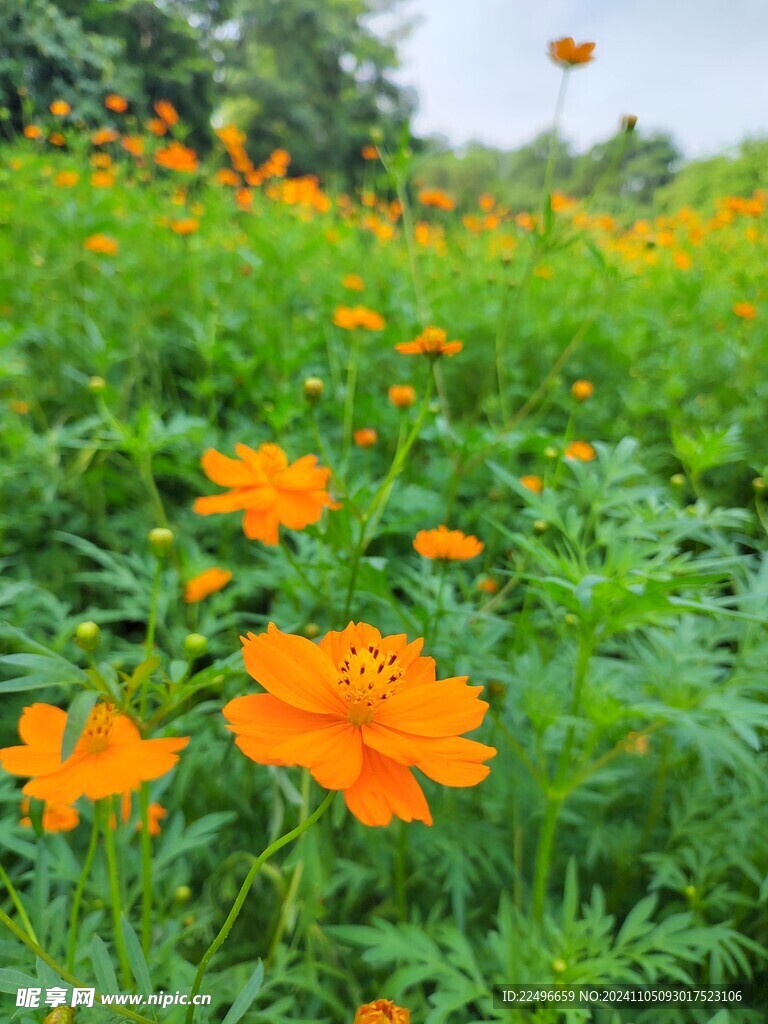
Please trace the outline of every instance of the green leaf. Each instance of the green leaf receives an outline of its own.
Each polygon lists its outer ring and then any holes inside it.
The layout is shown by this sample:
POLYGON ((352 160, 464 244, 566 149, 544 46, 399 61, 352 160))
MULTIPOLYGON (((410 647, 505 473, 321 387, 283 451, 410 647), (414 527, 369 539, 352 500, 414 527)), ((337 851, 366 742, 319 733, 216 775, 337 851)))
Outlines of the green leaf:
POLYGON ((96 981, 101 992, 108 993, 118 993, 120 989, 115 970, 106 944, 98 935, 94 934, 91 941, 91 955, 96 981))
POLYGON ((92 691, 83 691, 76 696, 70 706, 62 739, 61 758, 63 762, 70 757, 84 729, 91 711, 96 703, 99 695, 92 691))
POLYGON ((139 991, 146 995, 152 993, 152 988, 149 970, 138 938, 129 921, 124 916, 120 919, 130 966, 139 991))
POLYGON ((263 964, 260 959, 255 969, 227 1013, 221 1024, 237 1024, 248 1010, 259 991, 263 982, 264 972, 263 964))

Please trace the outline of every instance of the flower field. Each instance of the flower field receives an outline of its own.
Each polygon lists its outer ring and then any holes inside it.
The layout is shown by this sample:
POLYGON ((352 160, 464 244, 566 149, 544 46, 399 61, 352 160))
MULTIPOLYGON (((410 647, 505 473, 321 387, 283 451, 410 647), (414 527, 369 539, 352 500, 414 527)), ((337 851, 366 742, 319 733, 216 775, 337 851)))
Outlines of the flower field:
MULTIPOLYGON (((107 95, 102 129, 86 132, 66 98, 30 120, 23 137, 0 152, 0 935, 1 1020, 360 1024, 596 1021, 600 1024, 757 1024, 768 1004, 768 805, 765 798, 768 650, 766 284, 768 193, 722 197, 710 207, 630 222, 576 202, 548 183, 540 209, 513 212, 486 194, 466 210, 428 182, 414 185, 413 155, 370 145, 364 190, 342 196, 292 172, 286 151, 263 158, 235 126, 220 129, 214 153, 196 154, 171 103, 137 114, 107 95), (752 986, 752 1009, 727 1001, 525 1010, 494 1006, 494 984, 752 986), (189 1004, 98 1006, 100 993, 188 993, 189 1004), (72 987, 97 990, 92 1010, 44 1000, 44 993, 72 987)), ((566 65, 589 61, 591 51, 567 39, 553 57, 566 65)))

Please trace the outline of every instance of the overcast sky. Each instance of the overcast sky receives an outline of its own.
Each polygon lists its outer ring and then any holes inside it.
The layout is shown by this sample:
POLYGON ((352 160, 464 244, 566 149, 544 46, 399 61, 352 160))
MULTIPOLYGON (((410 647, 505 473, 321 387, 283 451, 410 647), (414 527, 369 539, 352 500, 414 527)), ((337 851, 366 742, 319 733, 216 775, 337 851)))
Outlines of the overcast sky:
POLYGON ((565 134, 580 150, 614 133, 622 113, 636 114, 643 130, 669 129, 687 157, 698 157, 726 150, 748 135, 768 135, 768 0, 404 0, 397 20, 418 19, 411 33, 399 46, 403 66, 397 75, 398 82, 415 87, 421 100, 414 127, 418 134, 442 133, 455 145, 474 139, 506 148, 515 148, 550 126, 561 74, 545 55, 548 41, 568 35, 578 41, 596 41, 595 62, 574 71, 568 89, 563 126, 565 134))

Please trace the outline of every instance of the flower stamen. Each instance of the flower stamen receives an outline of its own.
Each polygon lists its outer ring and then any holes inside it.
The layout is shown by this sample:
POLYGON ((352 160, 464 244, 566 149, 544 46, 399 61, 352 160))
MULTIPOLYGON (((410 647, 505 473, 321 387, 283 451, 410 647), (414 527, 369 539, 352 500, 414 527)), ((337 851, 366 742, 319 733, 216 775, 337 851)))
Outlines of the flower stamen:
POLYGON ((382 649, 372 642, 366 649, 358 651, 354 644, 350 646, 345 657, 339 663, 337 684, 344 699, 349 705, 349 722, 358 726, 370 722, 378 705, 392 697, 397 690, 404 671, 396 654, 382 649))

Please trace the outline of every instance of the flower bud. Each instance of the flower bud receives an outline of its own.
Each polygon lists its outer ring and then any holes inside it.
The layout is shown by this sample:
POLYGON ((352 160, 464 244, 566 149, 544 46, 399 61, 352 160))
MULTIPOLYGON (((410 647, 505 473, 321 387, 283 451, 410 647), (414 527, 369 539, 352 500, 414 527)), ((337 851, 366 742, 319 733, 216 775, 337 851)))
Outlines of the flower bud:
POLYGON ((177 904, 186 904, 191 899, 192 891, 188 885, 179 885, 174 892, 174 899, 177 904))
POLYGON ((206 651, 208 642, 206 637, 199 633, 192 633, 187 635, 184 641, 184 649, 185 653, 190 660, 196 659, 202 656, 206 651))
POLYGON ((538 519, 533 522, 533 528, 536 533, 542 534, 548 530, 549 525, 546 521, 541 519, 538 519))
POLYGON ((544 453, 547 458, 552 459, 557 458, 559 453, 556 447, 550 445, 545 448, 544 453))
POLYGON ((753 489, 757 492, 761 492, 765 490, 766 486, 765 480, 762 476, 758 476, 752 480, 752 485, 753 489))
POLYGON ((43 1024, 74 1024, 75 1018, 75 1011, 68 1007, 57 1007, 48 1014, 44 1019, 43 1024))
POLYGON ((313 622, 310 622, 305 624, 303 631, 304 636, 310 639, 316 638, 320 632, 320 628, 318 624, 313 622))
POLYGON ((563 974, 567 969, 567 965, 566 961, 561 958, 555 958, 551 964, 552 971, 557 974, 563 974))
POLYGON ((149 543, 153 553, 158 559, 164 558, 169 555, 174 543, 174 536, 172 531, 167 528, 155 528, 150 531, 148 537, 149 543))
POLYGON ((97 623, 89 620, 78 624, 75 633, 75 643, 85 651, 92 653, 98 647, 100 640, 100 628, 97 623))
POLYGON ((89 378, 88 386, 89 390, 94 393, 102 393, 106 387, 106 382, 104 378, 100 376, 93 376, 89 378))
POLYGON ((670 478, 670 483, 675 487, 681 488, 685 485, 686 481, 685 475, 681 473, 674 473, 670 478))
POLYGON ((577 615, 571 612, 567 612, 564 617, 564 621, 567 625, 571 626, 575 626, 579 624, 579 619, 577 615))
POLYGON ((638 119, 636 115, 627 114, 622 116, 621 123, 621 130, 628 134, 634 131, 638 119))
POLYGON ((323 392, 324 388, 324 383, 322 379, 317 377, 307 377, 303 383, 303 391, 305 399, 313 405, 319 399, 323 392))

